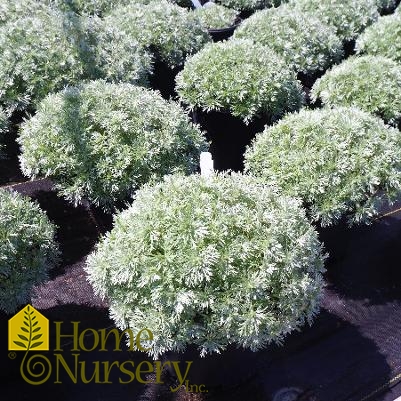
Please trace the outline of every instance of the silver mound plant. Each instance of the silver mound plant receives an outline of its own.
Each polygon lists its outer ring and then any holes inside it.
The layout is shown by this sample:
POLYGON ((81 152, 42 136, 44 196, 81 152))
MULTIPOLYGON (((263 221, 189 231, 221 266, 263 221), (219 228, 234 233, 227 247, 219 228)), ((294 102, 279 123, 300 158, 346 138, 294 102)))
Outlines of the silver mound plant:
POLYGON ((35 15, 46 14, 50 12, 50 8, 48 6, 44 1, 38 0, 0 0, 0 25, 12 21, 17 21, 22 18, 35 15))
POLYGON ((0 188, 0 309, 9 314, 14 313, 18 307, 29 301, 33 286, 39 284, 47 279, 49 270, 55 267, 58 263, 59 253, 58 247, 55 241, 55 227, 48 219, 45 213, 40 209, 38 204, 14 192, 0 188))
POLYGON ((294 0, 290 0, 290 4, 294 7, 304 12, 310 13, 316 17, 321 21, 334 27, 338 36, 343 40, 350 40, 354 39, 368 26, 377 20, 379 15, 378 13, 376 0, 294 0))
POLYGON ((51 177, 62 196, 75 203, 80 203, 84 199, 108 209, 112 209, 115 202, 125 200, 142 184, 159 180, 165 175, 177 172, 191 173, 197 170, 200 152, 207 148, 201 132, 191 123, 186 113, 175 103, 164 100, 158 92, 128 84, 114 84, 101 81, 93 81, 77 87, 68 87, 61 92, 48 95, 39 105, 37 113, 22 125, 19 140, 22 152, 20 159, 23 173, 30 177, 51 177))
POLYGON ((245 11, 251 11, 264 8, 278 6, 282 3, 286 2, 288 0, 216 0, 217 3, 230 8, 245 11))
MULTIPOLYGON (((63 11, 72 11, 82 15, 96 15, 104 17, 114 9, 118 7, 126 6, 132 3, 143 4, 159 1, 160 0, 35 0, 43 3, 43 1, 52 6, 54 6, 63 11)), ((190 0, 168 0, 172 3, 176 3, 184 7, 190 7, 192 3, 190 0)))
POLYGON ((34 106, 49 93, 62 89, 67 85, 77 84, 81 81, 101 78, 111 81, 124 81, 146 85, 149 72, 151 71, 151 57, 139 45, 116 28, 106 24, 97 17, 87 18, 71 13, 62 13, 55 10, 47 13, 23 18, 17 21, 12 21, 0 26, 0 52, 2 59, 0 66, 0 102, 10 110, 26 108, 30 103, 34 106))
POLYGON ((358 54, 379 55, 390 58, 399 63, 401 63, 401 43, 400 39, 401 35, 401 13, 399 12, 392 15, 380 17, 378 21, 363 32, 358 38, 356 42, 356 49, 358 54))
POLYGON ((284 58, 286 62, 296 70, 308 74, 312 74, 317 71, 324 70, 341 59, 343 56, 342 41, 336 36, 334 28, 321 22, 319 18, 310 15, 299 11, 286 5, 281 5, 280 7, 267 9, 257 12, 245 20, 241 25, 234 33, 234 38, 240 38, 250 39, 257 43, 269 47, 284 58))
POLYGON ((302 90, 294 72, 289 69, 284 60, 270 49, 249 40, 231 40, 226 42, 213 43, 206 46, 199 52, 187 60, 182 71, 176 76, 176 89, 181 101, 191 108, 199 108, 206 111, 213 110, 230 112, 234 116, 242 118, 246 123, 257 116, 267 116, 272 119, 277 119, 286 112, 297 110, 301 107, 303 100, 302 90))
POLYGON ((130 3, 129 5, 115 8, 105 19, 111 26, 115 26, 124 31, 128 38, 139 43, 144 47, 151 50, 162 61, 166 63, 169 67, 174 68, 183 64, 187 56, 200 50, 211 38, 207 32, 193 12, 181 7, 166 0, 159 0, 146 4, 130 3))
POLYGON ((397 4, 397 0, 376 0, 377 5, 380 12, 385 11, 389 11, 393 10, 396 6, 397 4))
POLYGON ((382 117, 387 122, 397 124, 401 118, 401 65, 390 59, 380 56, 364 56, 362 57, 353 57, 334 67, 315 83, 312 89, 312 100, 320 99, 324 105, 333 106, 354 106, 382 117))
POLYGON ((147 185, 138 191, 131 207, 115 216, 114 229, 103 238, 89 258, 86 269, 89 279, 97 294, 109 300, 111 317, 119 328, 137 330, 146 327, 154 333, 154 341, 146 344, 152 357, 156 358, 168 351, 183 351, 189 345, 196 345, 201 355, 224 351, 230 343, 254 351, 264 348, 271 342, 281 343, 287 335, 312 320, 318 311, 323 287, 322 277, 324 257, 317 233, 308 221, 297 200, 280 195, 274 190, 249 177, 234 174, 204 177, 197 175, 185 177, 178 175, 166 177, 163 182, 154 186, 147 185))
POLYGON ((38 0, 43 2, 44 1, 49 5, 54 6, 63 11, 70 11, 78 13, 83 15, 85 14, 102 16, 106 14, 115 7, 128 4, 130 0, 38 0))
POLYGON ((233 26, 239 14, 239 11, 214 3, 210 3, 210 5, 205 7, 195 8, 194 13, 201 23, 206 29, 221 29, 233 26))
POLYGON ((303 109, 298 113, 289 114, 272 127, 266 127, 265 131, 256 138, 245 154, 245 163, 246 171, 272 185, 277 185, 284 194, 302 199, 304 205, 308 210, 310 218, 324 226, 330 225, 346 216, 350 224, 369 221, 379 213, 382 203, 395 200, 401 191, 401 132, 384 124, 379 118, 353 107, 339 107, 310 110, 303 109))

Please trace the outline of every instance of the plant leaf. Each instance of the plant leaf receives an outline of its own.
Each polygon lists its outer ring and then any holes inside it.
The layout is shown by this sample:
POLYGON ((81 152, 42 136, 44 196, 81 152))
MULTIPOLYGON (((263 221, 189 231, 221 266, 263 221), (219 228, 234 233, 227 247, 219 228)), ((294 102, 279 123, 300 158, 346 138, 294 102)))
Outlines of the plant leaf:
POLYGON ((15 344, 26 349, 28 347, 26 345, 21 342, 17 341, 13 341, 15 344))
POLYGON ((39 339, 41 336, 42 338, 42 334, 39 334, 35 336, 32 338, 32 341, 39 339))
POLYGON ((34 322, 32 326, 33 327, 35 327, 38 323, 39 322, 34 322))
POLYGON ((29 327, 29 324, 28 323, 24 321, 23 323, 28 327, 29 327))
POLYGON ((27 333, 29 333, 28 329, 24 328, 26 327, 21 327, 21 330, 27 333))
POLYGON ((35 328, 32 332, 33 333, 34 333, 40 330, 40 327, 35 328))
POLYGON ((33 344, 32 344, 30 348, 35 348, 44 343, 42 342, 38 342, 33 344))
POLYGON ((27 338, 24 336, 20 334, 18 334, 18 337, 25 341, 29 342, 28 338, 27 338))

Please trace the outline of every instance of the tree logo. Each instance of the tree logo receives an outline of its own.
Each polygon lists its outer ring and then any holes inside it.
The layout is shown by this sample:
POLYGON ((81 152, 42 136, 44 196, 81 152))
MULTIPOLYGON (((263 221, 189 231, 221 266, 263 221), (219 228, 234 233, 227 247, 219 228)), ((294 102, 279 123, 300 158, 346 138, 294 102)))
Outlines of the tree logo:
POLYGON ((43 315, 30 305, 28 305, 9 320, 8 325, 9 332, 8 339, 8 350, 13 351, 49 351, 49 321, 43 315))

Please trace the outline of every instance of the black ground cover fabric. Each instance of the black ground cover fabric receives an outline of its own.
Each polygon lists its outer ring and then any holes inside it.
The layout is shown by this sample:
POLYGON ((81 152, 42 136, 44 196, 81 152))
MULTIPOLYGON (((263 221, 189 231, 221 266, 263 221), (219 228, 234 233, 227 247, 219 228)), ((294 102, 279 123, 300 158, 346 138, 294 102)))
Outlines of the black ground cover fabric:
MULTIPOLYGON (((282 347, 272 346, 263 351, 255 353, 232 348, 221 355, 200 358, 195 350, 190 349, 184 354, 166 354, 162 360, 194 361, 188 376, 190 383, 204 383, 209 392, 201 394, 187 393, 184 388, 172 394, 168 387, 177 385, 177 378, 167 369, 164 374, 164 385, 140 384, 135 381, 129 384, 73 384, 67 375, 61 384, 55 384, 50 380, 41 386, 33 386, 23 382, 18 369, 24 353, 18 353, 15 360, 9 360, 7 346, 7 315, 0 315, 2 350, 0 368, 2 401, 43 400, 50 395, 66 401, 94 400, 110 401, 123 399, 144 401, 153 400, 249 400, 272 401, 276 393, 284 388, 294 388, 299 393, 298 400, 333 401, 392 400, 401 395, 401 273, 399 255, 401 244, 401 212, 396 209, 401 205, 395 205, 390 213, 369 226, 347 228, 345 224, 320 230, 321 239, 330 255, 327 265, 327 283, 321 313, 311 326, 289 336, 282 347)), ((48 179, 14 185, 14 189, 37 200, 48 215, 58 226, 58 240, 61 246, 63 260, 61 266, 51 273, 50 280, 35 289, 32 304, 51 321, 64 321, 67 329, 70 321, 80 321, 80 332, 86 328, 100 329, 114 327, 108 316, 107 304, 94 296, 83 269, 86 256, 92 249, 99 236, 111 227, 111 217, 89 207, 74 207, 56 196, 48 179)), ((95 351, 80 354, 80 360, 85 360, 88 366, 95 361, 124 361, 132 359, 137 362, 147 359, 142 353, 112 352, 112 345, 109 352, 95 351)), ((67 341, 64 354, 69 363, 73 364, 73 356, 67 341)))

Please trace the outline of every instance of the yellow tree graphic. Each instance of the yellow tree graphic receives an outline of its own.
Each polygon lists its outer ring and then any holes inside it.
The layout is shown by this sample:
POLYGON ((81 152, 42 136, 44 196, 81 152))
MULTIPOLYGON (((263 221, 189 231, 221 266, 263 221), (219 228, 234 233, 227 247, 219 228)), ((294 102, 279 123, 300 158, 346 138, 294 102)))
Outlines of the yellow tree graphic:
POLYGON ((37 341, 44 335, 40 333, 42 327, 38 326, 38 322, 39 323, 34 309, 31 310, 30 305, 28 305, 26 310, 24 310, 24 318, 23 325, 20 329, 24 334, 18 334, 18 336, 24 343, 20 341, 12 341, 17 345, 24 348, 28 351, 41 345, 44 341, 37 341))

